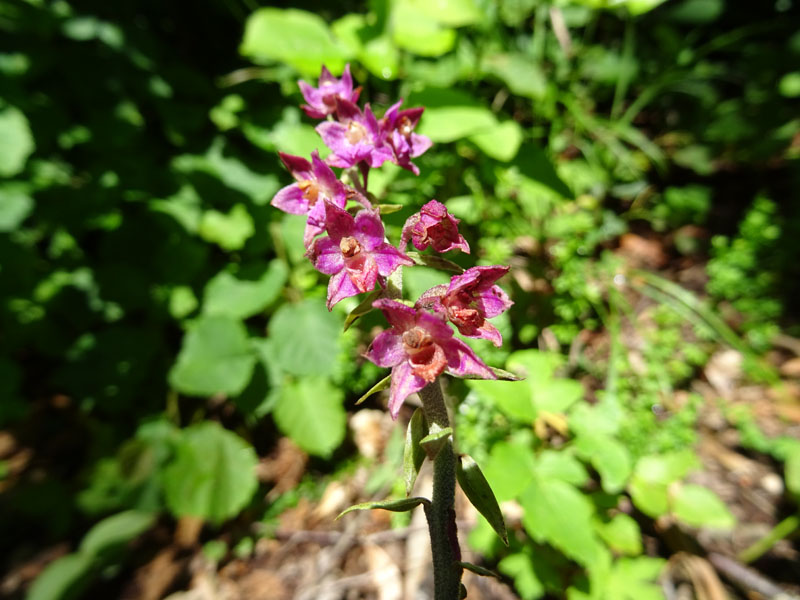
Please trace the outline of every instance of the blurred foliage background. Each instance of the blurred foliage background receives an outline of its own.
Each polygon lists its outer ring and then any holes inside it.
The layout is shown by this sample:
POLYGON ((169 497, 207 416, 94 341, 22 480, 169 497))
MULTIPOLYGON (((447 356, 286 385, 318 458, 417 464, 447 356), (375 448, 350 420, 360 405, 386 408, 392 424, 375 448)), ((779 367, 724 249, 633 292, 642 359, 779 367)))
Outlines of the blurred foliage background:
MULTIPOLYGON (((392 241, 409 215, 434 196, 459 218, 474 255, 453 257, 462 264, 511 264, 513 273, 504 284, 516 305, 497 321, 506 345, 473 344, 488 363, 527 374, 525 383, 451 382, 461 446, 480 461, 500 500, 519 508, 509 549, 500 547, 483 521, 470 535, 470 546, 524 598, 661 599, 657 578, 674 550, 659 524, 730 531, 746 516, 697 475, 706 465, 698 448, 711 406, 737 435, 735 445, 783 477, 770 525, 796 519, 800 486, 800 443, 796 440, 798 303, 800 280, 800 13, 794 1, 744 2, 717 0, 376 0, 338 3, 214 0, 191 7, 170 2, 5 0, 0 3, 0 568, 9 597, 62 598, 119 591, 177 521, 190 516, 206 524, 200 539, 212 560, 248 556, 255 539, 270 536, 279 514, 367 463, 378 474, 371 491, 403 493, 391 442, 381 467, 359 455, 347 425, 357 399, 386 373, 359 357, 382 320, 373 314, 343 334, 342 323, 357 299, 324 309, 326 280, 303 258, 302 221, 268 206, 276 190, 290 182, 276 151, 306 156, 322 143, 299 107, 298 77, 315 84, 322 63, 338 74, 347 62, 378 114, 398 98, 427 107, 419 129, 437 144, 419 160, 420 178, 389 165, 370 176, 372 193, 405 209, 386 218, 392 241), (731 354, 739 368, 734 379, 794 407, 770 430, 713 373, 714 358, 731 354), (257 474, 256 466, 287 439, 311 459, 289 489, 257 474), (20 576, 21 564, 39 566, 20 576)), ((410 299, 448 276, 421 268, 408 271, 405 286, 410 299)), ((364 407, 381 409, 384 399, 375 396, 364 407)), ((164 590, 181 588, 178 576, 164 590)))

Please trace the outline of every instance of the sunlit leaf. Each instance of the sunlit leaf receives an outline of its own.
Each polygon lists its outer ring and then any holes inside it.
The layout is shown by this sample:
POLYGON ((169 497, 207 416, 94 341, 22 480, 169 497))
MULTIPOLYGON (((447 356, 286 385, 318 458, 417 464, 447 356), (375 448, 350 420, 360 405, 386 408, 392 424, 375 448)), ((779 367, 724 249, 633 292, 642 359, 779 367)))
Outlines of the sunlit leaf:
POLYGON ((672 508, 675 516, 692 526, 726 530, 734 527, 736 520, 722 500, 712 491, 702 486, 691 484, 685 484, 680 486, 672 500, 672 508))
POLYGON ((35 148, 35 144, 27 118, 20 110, 12 106, 3 106, 0 102, 0 176, 10 177, 15 175, 23 170, 28 158, 35 148))
POLYGON ((267 265, 254 265, 234 275, 228 270, 221 271, 209 281, 205 288, 202 312, 209 315, 221 315, 237 318, 246 318, 259 313, 280 295, 288 275, 288 268, 283 260, 274 259, 267 265))
POLYGON ((462 455, 457 465, 457 479, 460 486, 471 503, 493 528, 506 545, 508 545, 508 538, 504 519, 498 503, 490 486, 474 459, 467 455, 462 455))

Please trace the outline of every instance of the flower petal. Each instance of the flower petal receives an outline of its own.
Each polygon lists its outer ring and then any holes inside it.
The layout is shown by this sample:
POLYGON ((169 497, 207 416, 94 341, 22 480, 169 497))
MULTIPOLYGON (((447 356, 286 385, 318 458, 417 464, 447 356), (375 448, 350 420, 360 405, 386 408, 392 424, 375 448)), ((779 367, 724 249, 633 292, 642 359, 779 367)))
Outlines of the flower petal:
POLYGON ((292 175, 299 181, 311 179, 313 177, 312 172, 312 165, 305 158, 288 154, 282 152, 278 152, 280 159, 292 175))
POLYGON ((456 376, 471 375, 476 375, 484 379, 497 379, 495 375, 488 367, 474 352, 466 343, 456 338, 454 338, 445 343, 441 344, 447 357, 448 365, 447 371, 451 374, 456 376))
POLYGON ((364 249, 370 252, 384 243, 385 236, 384 227, 379 214, 377 210, 369 210, 365 209, 358 212, 354 219, 354 235, 364 249))
POLYGON ((383 298, 375 301, 373 307, 380 309, 383 313, 389 323, 400 333, 414 327, 416 322, 417 312, 415 309, 395 300, 383 298))
POLYGON ((298 184, 291 184, 278 191, 271 201, 271 205, 281 210, 290 214, 306 214, 308 211, 308 202, 304 197, 303 193, 298 184))
POLYGON ((355 227, 354 218, 348 212, 329 201, 325 201, 325 214, 326 230, 333 241, 338 244, 343 237, 353 236, 355 227))
POLYGON ((403 265, 410 266, 414 264, 412 260, 395 247, 388 243, 383 243, 377 248, 372 250, 371 254, 375 261, 378 271, 382 276, 387 277, 398 267, 403 265))
POLYGON ((382 332, 373 340, 364 356, 375 364, 380 367, 393 367, 407 358, 401 339, 401 335, 393 329, 389 329, 382 332))
POLYGON ((408 361, 404 361, 393 368, 392 373, 390 392, 389 408, 392 418, 396 419, 403 403, 410 394, 420 391, 427 384, 424 379, 413 374, 408 361))
POLYGON ((479 297, 479 304, 483 309, 485 316, 490 318, 499 315, 513 305, 513 301, 510 300, 508 296, 500 287, 495 285, 491 287, 488 291, 481 293, 479 297))
POLYGON ((340 301, 348 297, 354 296, 359 294, 359 290, 355 287, 349 277, 346 269, 342 269, 330 279, 328 287, 327 306, 329 311, 333 309, 331 308, 340 301))
POLYGON ((317 270, 325 274, 332 275, 340 272, 344 267, 344 262, 339 245, 334 242, 330 237, 323 237, 315 240, 309 252, 309 257, 317 270))

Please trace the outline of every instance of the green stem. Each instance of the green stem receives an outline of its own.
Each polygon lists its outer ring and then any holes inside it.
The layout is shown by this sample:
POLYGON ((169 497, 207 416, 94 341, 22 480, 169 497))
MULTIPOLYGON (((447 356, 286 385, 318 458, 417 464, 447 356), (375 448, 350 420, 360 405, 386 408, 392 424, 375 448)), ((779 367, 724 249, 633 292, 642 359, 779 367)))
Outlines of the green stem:
MULTIPOLYGON (((430 534, 434 572, 434 600, 458 600, 461 596, 461 578, 462 572, 460 552, 458 544, 454 506, 456 475, 456 459, 453 448, 452 437, 448 436, 433 460, 433 491, 431 504, 425 508, 430 534)), ((421 389, 420 396, 430 433, 435 433, 450 426, 439 379, 421 389)))
POLYGON ((755 561, 772 548, 776 542, 790 535, 800 527, 800 515, 790 515, 778 524, 765 536, 750 546, 739 553, 738 558, 744 563, 750 563, 755 561))

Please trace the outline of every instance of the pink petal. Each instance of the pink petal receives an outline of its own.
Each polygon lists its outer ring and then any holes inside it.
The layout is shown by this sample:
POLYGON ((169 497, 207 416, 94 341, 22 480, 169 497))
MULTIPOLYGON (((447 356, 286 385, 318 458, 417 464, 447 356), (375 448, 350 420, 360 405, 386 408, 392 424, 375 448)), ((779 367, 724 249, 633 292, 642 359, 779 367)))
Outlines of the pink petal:
POLYGON ((422 327, 427 330, 438 344, 447 344, 453 336, 453 330, 443 318, 437 314, 432 314, 424 311, 420 311, 417 316, 417 325, 422 327))
POLYGON ((398 267, 402 265, 411 266, 414 264, 412 260, 393 246, 388 243, 384 243, 370 252, 375 261, 378 271, 382 276, 387 277, 398 267))
POLYGON ((414 327, 416 322, 417 312, 415 309, 397 301, 385 298, 377 300, 373 303, 373 307, 380 309, 383 313, 389 323, 399 332, 403 332, 414 327))
POLYGON ((308 180, 313 178, 312 171, 312 165, 304 158, 279 152, 279 157, 291 174, 299 181, 308 180))
POLYGON ((329 201, 325 200, 325 214, 326 230, 333 241, 338 244, 343 237, 352 236, 355 228, 354 219, 348 212, 329 201))
POLYGON ((354 221, 354 235, 361 245, 368 251, 372 251, 384 243, 385 234, 384 227, 377 210, 361 210, 356 215, 354 221))
POLYGON ((508 296, 500 287, 495 285, 491 287, 488 291, 481 293, 479 297, 479 302, 484 312, 486 317, 490 318, 499 315, 513 305, 513 303, 508 296))
POLYGON ((362 257, 360 261, 353 263, 349 261, 345 263, 348 274, 352 282, 357 289, 361 293, 369 291, 373 289, 376 283, 378 274, 378 269, 372 256, 362 252, 362 257))
POLYGON ((457 338, 453 338, 442 345, 448 360, 448 372, 454 375, 476 375, 484 379, 496 379, 495 375, 467 344, 457 338))
POLYGON ((422 294, 415 304, 415 307, 431 310, 435 312, 439 312, 444 310, 441 300, 447 291, 447 284, 441 284, 431 288, 422 294))
POLYGON ((285 212, 292 214, 306 214, 308 211, 308 201, 304 198, 303 193, 297 184, 291 184, 278 191, 271 201, 271 205, 285 212))
POLYGON ((400 408, 407 397, 413 393, 420 391, 426 384, 425 380, 420 377, 413 375, 408 361, 404 361, 393 368, 390 391, 389 410, 393 419, 397 418, 400 408))
POLYGON ((315 239, 309 257, 317 270, 325 274, 332 275, 338 273, 344 269, 344 261, 339 246, 329 237, 315 239))
POLYGON ((496 327, 488 321, 485 320, 483 324, 478 329, 478 333, 477 337, 491 341, 496 347, 502 347, 502 336, 496 327))
POLYGON ((351 297, 359 294, 359 290, 352 283, 346 269, 343 269, 330 278, 328 287, 327 306, 329 311, 333 309, 331 308, 340 301, 348 297, 351 297))
POLYGON ((364 356, 375 364, 380 367, 393 367, 407 358, 400 335, 395 330, 391 329, 382 332, 373 340, 364 356))

